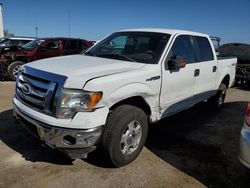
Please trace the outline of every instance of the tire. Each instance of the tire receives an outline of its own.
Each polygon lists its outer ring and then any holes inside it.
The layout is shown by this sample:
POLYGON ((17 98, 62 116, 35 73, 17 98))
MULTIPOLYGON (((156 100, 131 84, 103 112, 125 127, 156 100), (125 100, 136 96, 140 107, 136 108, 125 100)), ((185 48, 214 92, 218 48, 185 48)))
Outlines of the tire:
POLYGON ((226 95, 227 89, 226 85, 223 83, 221 83, 217 92, 215 96, 214 96, 209 99, 208 100, 208 104, 213 108, 217 109, 221 109, 223 105, 226 95))
POLYGON ((143 110, 137 107, 129 105, 121 105, 114 110, 109 116, 105 125, 102 138, 102 145, 104 149, 108 155, 112 163, 116 167, 120 167, 125 165, 131 162, 137 158, 141 151, 145 143, 147 135, 148 129, 148 122, 147 117, 143 110))
POLYGON ((14 81, 16 80, 16 76, 17 76, 19 70, 24 63, 25 62, 18 61, 16 61, 12 63, 8 66, 8 71, 7 69, 9 77, 12 81, 14 81))

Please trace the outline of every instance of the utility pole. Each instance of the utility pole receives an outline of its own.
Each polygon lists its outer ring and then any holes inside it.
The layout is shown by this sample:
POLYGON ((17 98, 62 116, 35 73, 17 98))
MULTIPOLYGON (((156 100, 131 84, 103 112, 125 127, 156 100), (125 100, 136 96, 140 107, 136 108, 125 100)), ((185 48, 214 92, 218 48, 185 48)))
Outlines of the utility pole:
POLYGON ((38 36, 38 27, 36 25, 35 30, 35 35, 37 39, 38 36))

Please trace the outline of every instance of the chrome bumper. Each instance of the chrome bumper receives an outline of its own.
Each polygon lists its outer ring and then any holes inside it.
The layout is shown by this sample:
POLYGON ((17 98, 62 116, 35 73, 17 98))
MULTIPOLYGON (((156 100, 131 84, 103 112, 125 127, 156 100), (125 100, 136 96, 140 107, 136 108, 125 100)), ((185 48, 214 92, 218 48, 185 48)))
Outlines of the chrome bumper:
POLYGON ((24 114, 18 107, 13 104, 13 116, 17 121, 19 123, 27 130, 33 135, 38 138, 50 147, 64 152, 72 158, 86 158, 88 153, 94 150, 101 136, 102 130, 102 126, 97 127, 92 129, 74 129, 62 128, 49 125, 38 121, 24 114))
POLYGON ((242 164, 249 168, 250 168, 250 128, 245 125, 244 125, 241 131, 240 142, 240 152, 239 159, 242 164))

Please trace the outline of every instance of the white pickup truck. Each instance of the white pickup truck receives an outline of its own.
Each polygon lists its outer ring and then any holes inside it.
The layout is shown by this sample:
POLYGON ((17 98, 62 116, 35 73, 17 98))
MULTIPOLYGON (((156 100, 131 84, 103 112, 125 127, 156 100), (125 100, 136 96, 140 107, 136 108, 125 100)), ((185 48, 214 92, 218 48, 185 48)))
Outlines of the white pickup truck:
POLYGON ((82 55, 77 55, 52 58, 36 61, 23 66, 17 78, 16 87, 16 93, 13 100, 14 117, 48 146, 64 152, 72 158, 84 158, 98 146, 104 149, 116 167, 123 166, 134 160, 140 153, 146 140, 148 129, 148 124, 186 109, 202 101, 206 101, 215 108, 220 108, 224 101, 227 89, 232 86, 235 76, 236 58, 218 59, 210 38, 204 34, 186 31, 161 29, 135 29, 116 32, 103 39, 82 55))

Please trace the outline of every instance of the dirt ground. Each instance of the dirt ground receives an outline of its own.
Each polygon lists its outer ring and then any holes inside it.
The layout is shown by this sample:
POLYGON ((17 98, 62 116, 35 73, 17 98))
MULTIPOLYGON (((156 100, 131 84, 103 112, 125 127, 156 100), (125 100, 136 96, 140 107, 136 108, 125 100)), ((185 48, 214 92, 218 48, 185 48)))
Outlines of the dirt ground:
POLYGON ((247 103, 250 99, 250 91, 234 88, 229 90, 224 108, 218 112, 209 110, 204 102, 192 108, 174 116, 163 120, 151 126, 146 145, 137 160, 127 166, 117 169, 109 166, 98 151, 91 154, 88 159, 84 160, 79 159, 74 161, 70 160, 59 152, 46 148, 41 147, 40 143, 26 132, 20 125, 13 123, 12 114, 11 98, 14 93, 14 83, 8 82, 0 82, 0 187, 6 188, 9 187, 51 187, 55 188, 68 187, 207 187, 249 187, 250 183, 250 171, 240 164, 238 160, 239 136, 247 103))

